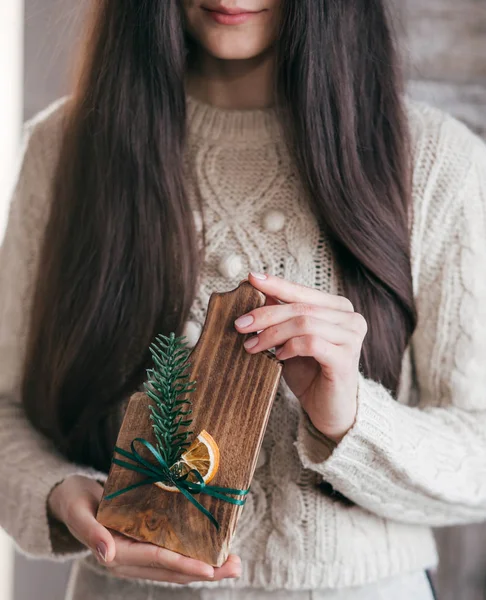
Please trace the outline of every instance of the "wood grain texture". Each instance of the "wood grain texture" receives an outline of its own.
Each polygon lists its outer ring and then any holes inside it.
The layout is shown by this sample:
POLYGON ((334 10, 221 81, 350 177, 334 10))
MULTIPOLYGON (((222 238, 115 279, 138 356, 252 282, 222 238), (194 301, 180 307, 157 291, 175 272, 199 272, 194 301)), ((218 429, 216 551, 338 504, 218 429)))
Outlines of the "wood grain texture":
MULTIPOLYGON (((210 485, 247 489, 250 484, 282 370, 282 363, 268 352, 251 355, 242 347, 246 337, 236 331, 234 327, 235 319, 247 312, 264 304, 266 298, 246 281, 232 292, 212 294, 209 302, 207 318, 200 338, 190 356, 190 380, 197 380, 197 390, 190 396, 193 403, 193 422, 190 428, 195 436, 204 428, 215 438, 221 452, 220 468, 210 485)), ((132 538, 153 543, 220 567, 226 560, 239 515, 244 508, 201 494, 197 498, 218 520, 220 528, 219 532, 210 521, 181 494, 162 490, 154 485, 142 486, 107 501, 106 495, 143 479, 142 475, 112 464, 97 515, 98 522, 132 538)), ((148 408, 150 400, 143 392, 138 392, 130 399, 117 441, 119 447, 130 451, 130 442, 136 437, 142 437, 155 444, 148 408)), ((139 454, 150 460, 150 453, 144 448, 139 454)))

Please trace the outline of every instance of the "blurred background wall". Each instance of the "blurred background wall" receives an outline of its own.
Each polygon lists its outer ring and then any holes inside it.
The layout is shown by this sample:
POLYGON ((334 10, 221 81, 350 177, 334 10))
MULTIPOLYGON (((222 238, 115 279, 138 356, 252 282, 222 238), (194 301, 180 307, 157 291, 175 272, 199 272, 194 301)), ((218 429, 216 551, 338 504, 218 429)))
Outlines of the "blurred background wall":
MULTIPOLYGON (((410 92, 415 98, 427 101, 453 113, 482 135, 486 136, 486 0, 392 0, 398 12, 402 48, 407 58, 410 92)), ((70 67, 74 46, 79 34, 86 0, 25 0, 25 20, 24 119, 28 118, 69 89, 70 67)), ((442 558, 441 567, 436 577, 440 591, 440 600, 486 600, 486 526, 475 526, 437 531, 442 558)), ((32 561, 16 555, 15 560, 15 600, 62 600, 69 566, 32 561)))
MULTIPOLYGON (((22 123, 22 72, 23 42, 23 2, 0 2, 0 82, 0 237, 1 241, 5 227, 8 207, 16 170, 18 141, 22 123)), ((10 541, 0 528, 0 598, 10 598, 12 591, 13 556, 10 541)))
POLYGON ((409 53, 410 79, 410 91, 416 98, 425 100, 442 107, 466 122, 479 133, 486 137, 486 0, 400 0, 400 6, 403 16, 403 23, 405 28, 404 47, 409 53))

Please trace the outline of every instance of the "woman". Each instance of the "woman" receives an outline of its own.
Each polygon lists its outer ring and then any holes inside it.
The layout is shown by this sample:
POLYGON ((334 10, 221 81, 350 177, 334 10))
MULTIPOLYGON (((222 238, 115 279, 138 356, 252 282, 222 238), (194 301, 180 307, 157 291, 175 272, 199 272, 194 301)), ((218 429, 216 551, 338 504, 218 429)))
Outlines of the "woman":
POLYGON ((76 559, 66 597, 74 599, 257 598, 424 599, 433 597, 424 571, 437 563, 431 527, 478 521, 486 518, 486 289, 479 271, 486 257, 486 147, 460 123, 436 110, 406 101, 383 0, 97 0, 74 92, 28 122, 23 159, 1 255, 1 444, 3 449, 1 523, 24 553, 59 560, 76 559), (267 305, 239 318, 235 324, 251 354, 274 348, 285 366, 249 497, 226 565, 217 568, 117 534, 96 522, 95 515, 127 398, 142 384, 149 361, 148 348, 156 333, 185 332, 193 344, 201 330, 210 293, 233 289, 245 277, 267 296, 267 305))

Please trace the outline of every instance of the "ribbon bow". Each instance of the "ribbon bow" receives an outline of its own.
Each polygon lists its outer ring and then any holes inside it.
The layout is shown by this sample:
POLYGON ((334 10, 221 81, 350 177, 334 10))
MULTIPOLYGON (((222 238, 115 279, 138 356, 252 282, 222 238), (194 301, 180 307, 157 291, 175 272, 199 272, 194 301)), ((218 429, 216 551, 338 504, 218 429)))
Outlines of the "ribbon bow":
POLYGON ((133 461, 134 464, 115 458, 111 459, 113 463, 148 476, 145 479, 106 496, 104 500, 109 500, 137 487, 158 482, 174 486, 215 525, 219 531, 219 524, 212 514, 195 498, 194 494, 202 493, 235 505, 244 505, 247 498, 239 499, 234 498, 230 496, 246 496, 250 489, 244 490, 207 485, 198 471, 193 469, 180 477, 171 472, 169 466, 160 453, 151 443, 142 438, 135 438, 130 445, 132 452, 125 451, 117 446, 113 447, 115 452, 133 461), (159 465, 154 465, 142 457, 136 450, 134 446, 136 441, 140 442, 150 451, 157 461, 159 465), (196 477, 197 483, 186 480, 191 473, 196 477))

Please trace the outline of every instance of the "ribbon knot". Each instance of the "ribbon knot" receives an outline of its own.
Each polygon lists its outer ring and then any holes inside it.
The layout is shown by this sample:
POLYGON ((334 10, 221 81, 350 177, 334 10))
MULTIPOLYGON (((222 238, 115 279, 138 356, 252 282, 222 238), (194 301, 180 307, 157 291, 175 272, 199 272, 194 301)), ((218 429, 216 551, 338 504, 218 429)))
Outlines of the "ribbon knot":
POLYGON ((244 505, 247 498, 232 498, 232 496, 246 496, 251 488, 244 490, 215 486, 206 484, 198 471, 193 469, 181 476, 174 475, 169 466, 160 453, 151 443, 142 438, 136 438, 130 443, 131 453, 116 446, 113 451, 132 461, 131 463, 115 458, 111 459, 113 463, 125 468, 138 472, 147 477, 143 480, 105 496, 105 500, 109 500, 140 486, 159 482, 176 487, 183 495, 207 517, 219 531, 219 524, 212 514, 193 495, 202 493, 235 505, 244 505), (159 464, 155 465, 143 458, 135 448, 135 442, 141 442, 151 453, 159 464), (196 482, 187 480, 191 474, 196 478, 196 482))

